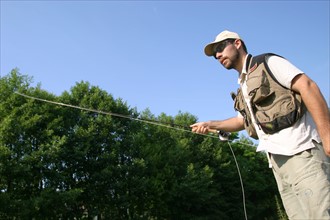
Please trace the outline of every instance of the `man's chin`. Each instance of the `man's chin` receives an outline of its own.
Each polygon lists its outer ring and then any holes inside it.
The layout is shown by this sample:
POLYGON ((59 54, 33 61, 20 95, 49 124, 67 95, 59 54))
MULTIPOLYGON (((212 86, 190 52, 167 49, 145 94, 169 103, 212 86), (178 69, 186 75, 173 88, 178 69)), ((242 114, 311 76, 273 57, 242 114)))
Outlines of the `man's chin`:
POLYGON ((226 68, 228 70, 229 70, 233 69, 233 65, 223 65, 225 69, 226 68))

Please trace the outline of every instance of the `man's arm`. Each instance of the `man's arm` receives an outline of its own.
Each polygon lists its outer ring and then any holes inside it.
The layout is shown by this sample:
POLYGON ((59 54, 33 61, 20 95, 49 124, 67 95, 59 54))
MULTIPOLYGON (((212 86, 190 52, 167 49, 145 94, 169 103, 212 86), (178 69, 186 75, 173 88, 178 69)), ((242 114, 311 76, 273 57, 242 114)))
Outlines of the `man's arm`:
POLYGON ((292 81, 291 88, 300 94, 304 103, 311 115, 316 125, 319 134, 321 138, 324 150, 326 154, 330 157, 330 115, 328 107, 326 102, 317 84, 304 74, 300 74, 295 77, 292 81))
POLYGON ((211 132, 213 132, 217 130, 221 130, 227 132, 233 132, 240 131, 244 129, 244 119, 240 117, 234 117, 225 120, 219 121, 215 121, 199 122, 194 124, 189 127, 191 127, 193 132, 205 134, 211 132))

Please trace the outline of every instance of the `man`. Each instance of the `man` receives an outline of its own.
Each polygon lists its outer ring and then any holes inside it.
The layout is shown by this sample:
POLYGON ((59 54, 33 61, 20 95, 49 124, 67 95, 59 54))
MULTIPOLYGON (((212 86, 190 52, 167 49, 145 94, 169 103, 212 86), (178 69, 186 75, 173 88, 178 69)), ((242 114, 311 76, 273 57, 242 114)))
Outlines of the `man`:
POLYGON ((191 125, 192 131, 198 133, 208 133, 216 130, 230 132, 240 131, 246 129, 249 135, 259 140, 257 151, 266 151, 288 216, 291 219, 330 219, 330 119, 328 106, 317 85, 309 77, 283 57, 273 54, 265 54, 253 57, 248 53, 244 42, 238 34, 226 30, 217 35, 214 41, 210 43, 205 47, 204 51, 207 56, 214 56, 217 61, 228 70, 233 69, 237 70, 240 88, 237 94, 233 96, 235 103, 235 109, 239 112, 237 116, 224 120, 201 122, 191 125))

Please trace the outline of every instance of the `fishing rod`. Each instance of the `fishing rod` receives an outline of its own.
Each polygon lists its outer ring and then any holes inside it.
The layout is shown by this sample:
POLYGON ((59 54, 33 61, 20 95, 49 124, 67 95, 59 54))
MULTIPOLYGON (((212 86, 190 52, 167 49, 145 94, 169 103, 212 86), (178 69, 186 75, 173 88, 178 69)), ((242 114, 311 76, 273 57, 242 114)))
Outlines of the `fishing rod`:
MULTIPOLYGON (((22 96, 26 98, 33 99, 39 101, 62 106, 78 109, 80 110, 92 112, 100 114, 113 116, 141 122, 154 125, 186 132, 200 135, 213 138, 217 138, 216 136, 208 134, 196 133, 192 131, 190 127, 173 123, 160 122, 160 121, 149 119, 134 117, 127 115, 111 112, 106 112, 101 110, 97 110, 89 108, 82 107, 69 104, 58 102, 31 96, 15 91, 14 93, 18 95, 22 96)), ((210 133, 218 134, 219 139, 222 141, 229 141, 230 132, 219 131, 221 130, 208 129, 210 133)))
POLYGON ((241 175, 240 169, 234 152, 230 143, 229 138, 230 133, 218 130, 208 129, 212 133, 218 134, 218 137, 214 136, 215 135, 208 134, 196 133, 192 131, 186 126, 176 124, 172 123, 162 123, 156 120, 138 118, 127 115, 117 113, 109 112, 82 107, 64 103, 53 101, 32 96, 21 93, 15 91, 14 93, 23 97, 38 101, 56 105, 77 109, 90 112, 122 118, 126 119, 154 125, 185 132, 201 135, 206 137, 215 138, 219 138, 220 141, 227 142, 233 156, 235 162, 239 177, 240 183, 241 184, 243 209, 245 217, 245 220, 248 220, 247 215, 245 197, 245 193, 243 181, 241 175))

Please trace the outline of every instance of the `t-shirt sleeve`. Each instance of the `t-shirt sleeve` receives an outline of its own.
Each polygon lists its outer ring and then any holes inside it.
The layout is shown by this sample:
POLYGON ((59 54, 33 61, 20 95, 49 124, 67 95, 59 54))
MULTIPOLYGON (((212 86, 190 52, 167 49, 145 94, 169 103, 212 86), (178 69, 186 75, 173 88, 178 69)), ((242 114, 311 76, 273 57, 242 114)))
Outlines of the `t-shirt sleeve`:
POLYGON ((302 71, 290 62, 287 60, 281 57, 277 56, 270 56, 266 61, 270 69, 277 80, 277 81, 285 87, 289 89, 291 88, 291 83, 295 76, 300 75, 298 74, 303 74, 303 71, 302 71))
POLYGON ((238 118, 244 118, 240 112, 238 112, 237 115, 238 118))

